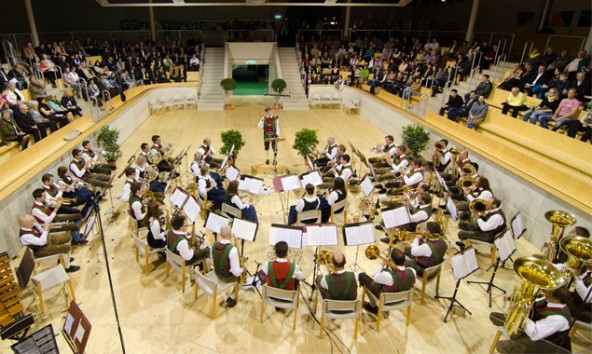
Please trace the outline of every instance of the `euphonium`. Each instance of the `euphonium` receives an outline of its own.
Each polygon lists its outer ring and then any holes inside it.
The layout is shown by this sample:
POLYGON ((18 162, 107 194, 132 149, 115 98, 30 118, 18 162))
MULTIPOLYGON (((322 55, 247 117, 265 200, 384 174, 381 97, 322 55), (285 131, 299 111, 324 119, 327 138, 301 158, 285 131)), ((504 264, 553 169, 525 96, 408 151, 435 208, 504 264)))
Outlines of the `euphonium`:
POLYGON ((409 192, 409 188, 408 186, 404 186, 399 188, 394 188, 390 189, 387 193, 387 195, 391 195, 406 194, 409 192))
POLYGON ((476 174, 477 172, 477 171, 474 165, 470 163, 466 163, 461 167, 461 171, 463 175, 467 175, 471 176, 476 174))
POLYGON ((551 262, 532 256, 519 258, 514 261, 514 270, 519 275, 522 280, 521 286, 516 286, 510 298, 510 310, 506 316, 504 327, 510 337, 518 333, 521 329, 524 321, 527 317, 534 302, 536 297, 537 289, 550 290, 558 288, 565 284, 565 279, 563 275, 551 262))
POLYGON ((319 264, 326 266, 328 270, 330 273, 334 273, 335 271, 334 267, 332 263, 333 254, 331 252, 324 250, 322 250, 318 252, 317 258, 319 262, 319 264))
POLYGON ((460 148, 454 147, 455 148, 451 148, 450 151, 454 158, 453 161, 457 160, 456 159, 456 156, 459 155, 462 150, 460 148))
POLYGON ((174 151, 174 146, 170 144, 163 144, 161 148, 163 150, 164 154, 166 157, 170 157, 171 156, 173 151, 174 151))
POLYGON ((566 262, 566 267, 564 270, 564 275, 568 283, 571 279, 571 272, 566 268, 569 267, 575 269, 580 269, 583 264, 592 262, 592 240, 584 237, 572 235, 561 239, 560 244, 561 249, 567 254, 568 258, 566 262))
POLYGON ((366 248, 365 253, 366 257, 371 260, 375 260, 375 259, 379 258, 384 261, 383 262, 394 270, 399 270, 398 266, 381 255, 378 247, 374 245, 370 245, 366 248))
POLYGON ((474 179, 470 176, 468 175, 466 175, 459 178, 458 183, 462 189, 472 189, 474 186, 474 179))
POLYGON ((484 200, 480 199, 474 199, 469 205, 469 207, 472 213, 480 217, 481 217, 487 214, 489 210, 489 206, 484 200))
POLYGON ((398 229, 396 233, 397 238, 402 241, 407 240, 412 237, 417 236, 423 236, 428 239, 443 238, 443 235, 435 233, 412 232, 410 232, 404 229, 398 229))
POLYGON ((552 225, 552 230, 551 239, 543 253, 544 258, 552 262, 553 262, 557 256, 559 249, 559 241, 562 237, 566 227, 575 224, 577 220, 575 217, 567 212, 558 210, 552 210, 545 213, 545 217, 552 225))

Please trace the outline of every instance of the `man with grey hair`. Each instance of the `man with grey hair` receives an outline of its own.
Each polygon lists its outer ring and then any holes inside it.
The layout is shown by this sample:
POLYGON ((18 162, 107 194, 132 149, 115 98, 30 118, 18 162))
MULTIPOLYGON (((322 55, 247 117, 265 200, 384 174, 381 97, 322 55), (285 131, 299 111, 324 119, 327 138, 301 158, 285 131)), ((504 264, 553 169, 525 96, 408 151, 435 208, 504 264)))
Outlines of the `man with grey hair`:
POLYGON ((19 104, 14 112, 13 117, 18 125, 24 132, 28 134, 32 134, 36 142, 37 142, 46 137, 47 137, 47 131, 45 126, 38 125, 31 117, 28 113, 29 111, 28 106, 24 104, 19 104))
MULTIPOLYGON (((238 250, 231 242, 232 233, 230 225, 225 225, 220 228, 220 234, 221 240, 214 243, 211 248, 211 254, 214 267, 214 271, 218 280, 224 283, 230 283, 239 281, 241 274, 246 270, 240 266, 240 263, 238 250)), ((231 294, 226 301, 228 307, 233 307, 237 304, 233 294, 231 294)))

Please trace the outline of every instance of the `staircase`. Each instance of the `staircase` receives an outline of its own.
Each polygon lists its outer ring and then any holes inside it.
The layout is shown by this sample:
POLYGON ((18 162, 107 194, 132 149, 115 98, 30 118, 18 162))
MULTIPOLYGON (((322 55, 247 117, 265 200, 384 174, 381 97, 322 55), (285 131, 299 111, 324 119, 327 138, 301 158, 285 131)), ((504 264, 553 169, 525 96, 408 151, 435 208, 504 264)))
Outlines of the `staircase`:
POLYGON ((278 48, 280 57, 282 77, 286 82, 287 86, 284 92, 290 95, 290 97, 283 97, 280 102, 281 102, 285 110, 309 110, 309 105, 308 100, 301 82, 299 66, 297 61, 295 48, 291 47, 287 48, 278 48))
POLYGON ((198 111, 216 111, 224 109, 224 92, 219 84, 223 78, 224 72, 223 66, 224 60, 224 48, 217 48, 207 47, 204 59, 202 77, 201 83, 199 88, 198 103, 198 111))

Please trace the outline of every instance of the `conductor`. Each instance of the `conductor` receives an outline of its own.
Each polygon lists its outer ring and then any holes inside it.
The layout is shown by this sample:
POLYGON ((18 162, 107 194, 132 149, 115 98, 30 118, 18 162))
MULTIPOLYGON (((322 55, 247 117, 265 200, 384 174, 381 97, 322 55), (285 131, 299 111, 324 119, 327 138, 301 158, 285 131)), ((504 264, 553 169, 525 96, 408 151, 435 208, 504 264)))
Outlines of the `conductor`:
POLYGON ((264 146, 266 153, 266 163, 268 166, 270 162, 269 157, 269 148, 271 143, 272 148, 275 154, 277 147, 277 140, 273 140, 278 137, 279 137, 280 133, 279 122, 279 117, 273 115, 272 107, 265 107, 265 115, 261 119, 258 124, 258 128, 262 128, 264 136, 264 146))

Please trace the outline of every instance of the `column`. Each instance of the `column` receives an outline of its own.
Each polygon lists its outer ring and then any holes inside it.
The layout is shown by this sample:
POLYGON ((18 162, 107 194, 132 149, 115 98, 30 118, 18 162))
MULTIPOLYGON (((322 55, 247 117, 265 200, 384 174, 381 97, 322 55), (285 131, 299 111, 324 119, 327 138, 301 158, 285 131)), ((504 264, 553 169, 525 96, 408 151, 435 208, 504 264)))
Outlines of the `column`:
POLYGON ((33 47, 35 47, 39 46, 40 42, 39 43, 39 38, 36 26, 34 16, 31 0, 24 0, 26 10, 30 29, 31 33, 31 38, 33 47))
POLYGON ((467 31, 465 38, 465 40, 469 42, 469 44, 470 44, 473 38, 474 28, 478 13, 478 9, 480 1, 481 0, 473 0, 473 4, 472 6, 471 13, 468 26, 467 31))
POLYGON ((592 53, 592 28, 591 28, 586 39, 583 49, 587 51, 588 54, 592 53))
MULTIPOLYGON (((349 38, 350 17, 351 13, 351 6, 346 6, 345 20, 344 23, 344 34, 342 40, 349 38)), ((347 5, 351 4, 351 0, 347 0, 347 5)))
MULTIPOLYGON (((148 8, 149 12, 149 19, 150 31, 150 35, 152 40, 155 41, 157 40, 155 25, 154 12, 154 8, 153 6, 149 6, 148 8)), ((152 3, 152 0, 150 0, 149 3, 152 3)))

